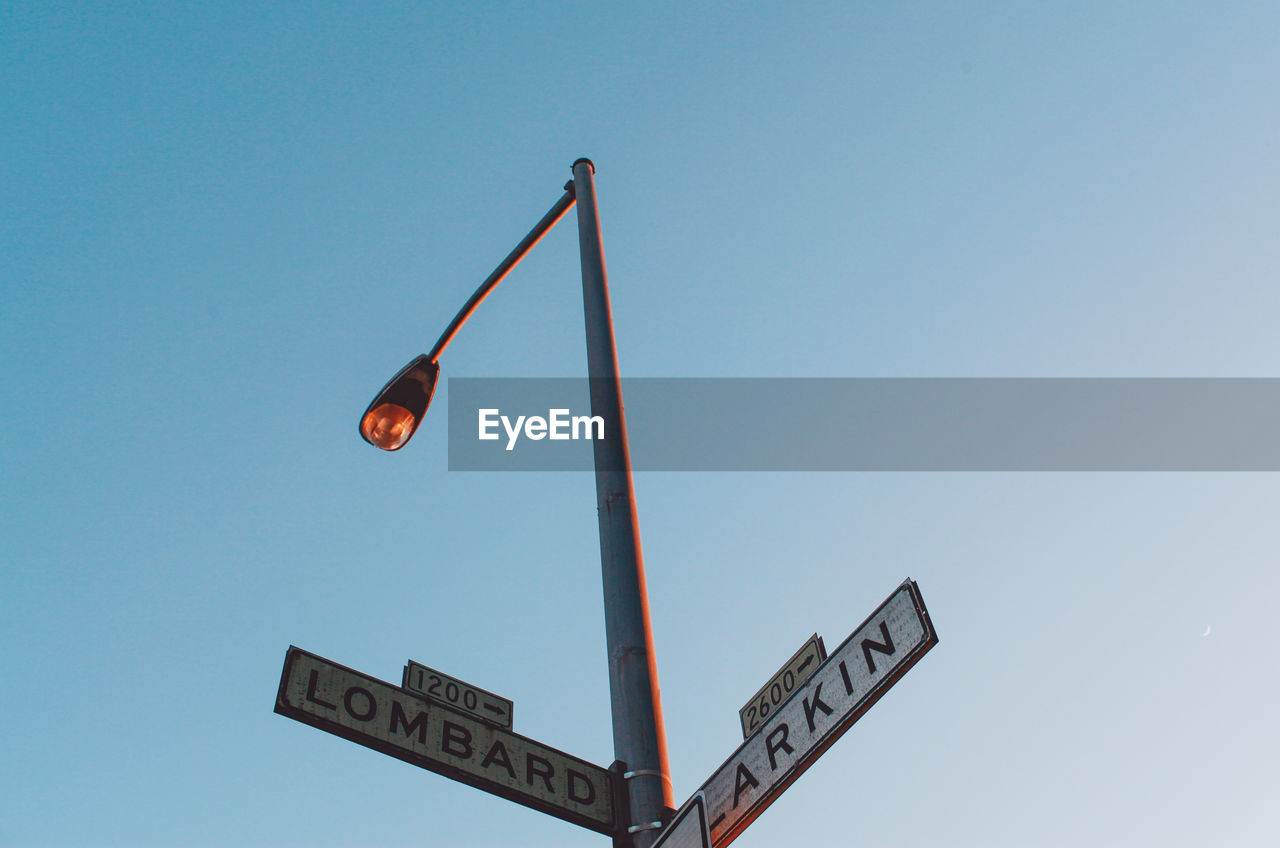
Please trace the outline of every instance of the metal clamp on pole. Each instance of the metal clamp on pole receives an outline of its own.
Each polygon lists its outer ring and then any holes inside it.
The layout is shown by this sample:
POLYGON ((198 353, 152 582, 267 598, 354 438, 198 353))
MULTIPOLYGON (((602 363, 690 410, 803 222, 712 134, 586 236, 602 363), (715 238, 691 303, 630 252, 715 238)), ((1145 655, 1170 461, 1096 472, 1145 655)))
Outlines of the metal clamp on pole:
POLYGON ((636 777, 650 776, 660 778, 665 780, 665 776, 659 770, 646 769, 648 770, 637 770, 625 772, 622 777, 625 781, 636 777))
MULTIPOLYGON (((658 770, 652 769, 629 770, 621 774, 621 779, 625 781, 640 777, 658 778, 666 789, 674 789, 670 777, 658 770)), ((676 812, 672 807, 663 806, 663 818, 664 822, 670 821, 676 812)))
POLYGON ((627 833, 632 834, 644 831, 661 829, 664 825, 664 823, 660 821, 656 821, 648 823, 630 826, 627 829, 627 833))

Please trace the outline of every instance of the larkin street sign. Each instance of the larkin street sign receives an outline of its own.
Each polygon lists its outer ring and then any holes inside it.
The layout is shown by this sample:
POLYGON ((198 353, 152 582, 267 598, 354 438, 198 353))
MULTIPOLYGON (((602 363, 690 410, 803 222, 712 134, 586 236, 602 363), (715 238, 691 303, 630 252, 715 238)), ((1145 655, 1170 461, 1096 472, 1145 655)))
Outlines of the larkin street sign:
POLYGON ((711 845, 716 848, 729 844, 820 756, 938 641, 916 584, 908 579, 779 707, 759 727, 699 790, 705 801, 711 845))
POLYGON ((496 726, 405 689, 368 676, 292 646, 286 656, 275 708, 276 712, 405 761, 607 835, 616 832, 611 774, 605 769, 496 726))

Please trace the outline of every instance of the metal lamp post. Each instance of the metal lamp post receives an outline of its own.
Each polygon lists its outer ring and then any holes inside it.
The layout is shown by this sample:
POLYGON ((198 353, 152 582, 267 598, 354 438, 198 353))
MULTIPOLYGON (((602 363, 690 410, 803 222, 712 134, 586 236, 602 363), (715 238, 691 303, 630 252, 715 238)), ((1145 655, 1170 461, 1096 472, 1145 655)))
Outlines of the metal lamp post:
POLYGON ((380 391, 361 418, 360 432, 367 442, 385 450, 398 450, 412 437, 428 407, 439 375, 438 357, 487 295, 576 202, 578 220, 592 414, 617 423, 618 437, 593 442, 615 757, 619 763, 629 821, 621 824, 614 844, 620 848, 649 848, 674 808, 641 549, 601 235, 591 161, 584 158, 573 163, 573 180, 565 186, 565 194, 480 286, 455 317, 430 352, 411 361, 380 391))

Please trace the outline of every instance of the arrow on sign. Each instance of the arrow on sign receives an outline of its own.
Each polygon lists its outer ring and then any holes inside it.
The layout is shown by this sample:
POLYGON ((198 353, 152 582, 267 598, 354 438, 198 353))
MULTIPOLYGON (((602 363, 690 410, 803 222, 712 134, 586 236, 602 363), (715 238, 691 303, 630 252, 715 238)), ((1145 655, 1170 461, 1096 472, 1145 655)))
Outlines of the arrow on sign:
POLYGON ((506 729, 512 729, 513 703, 509 700, 409 659, 404 669, 402 680, 403 688, 414 692, 451 709, 468 714, 506 729))
POLYGON ((908 579, 759 727, 696 792, 704 797, 712 848, 728 845, 872 706, 890 688, 938 641, 916 584, 908 579))
POLYGON ((749 738, 764 722, 770 713, 787 700, 790 696, 817 668, 810 669, 827 657, 823 640, 815 633, 787 662, 748 702, 739 712, 744 738, 749 738))

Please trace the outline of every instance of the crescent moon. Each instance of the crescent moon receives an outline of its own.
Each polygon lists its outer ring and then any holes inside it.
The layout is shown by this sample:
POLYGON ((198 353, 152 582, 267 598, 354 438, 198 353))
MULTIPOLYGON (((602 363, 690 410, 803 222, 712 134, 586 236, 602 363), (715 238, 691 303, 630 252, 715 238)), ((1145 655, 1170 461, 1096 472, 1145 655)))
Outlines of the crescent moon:
POLYGON ((1211 633, 1211 627, 1210 625, 1206 625, 1206 629, 1205 631, 1202 635, 1202 637, 1208 637, 1211 633))

